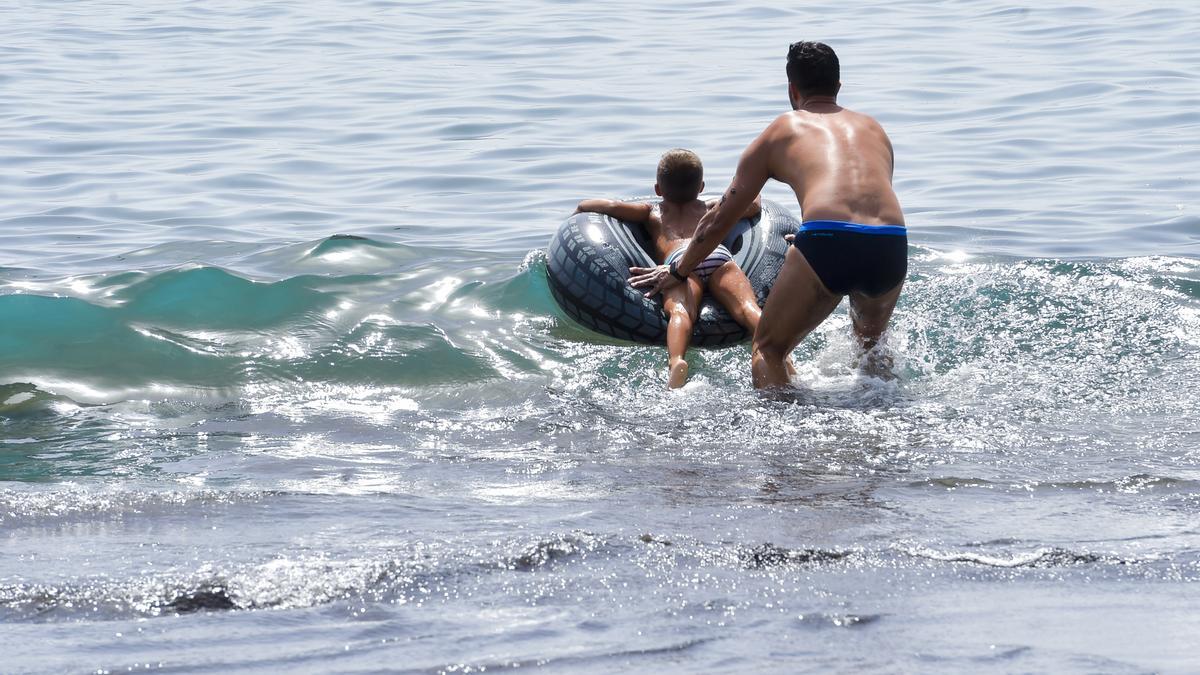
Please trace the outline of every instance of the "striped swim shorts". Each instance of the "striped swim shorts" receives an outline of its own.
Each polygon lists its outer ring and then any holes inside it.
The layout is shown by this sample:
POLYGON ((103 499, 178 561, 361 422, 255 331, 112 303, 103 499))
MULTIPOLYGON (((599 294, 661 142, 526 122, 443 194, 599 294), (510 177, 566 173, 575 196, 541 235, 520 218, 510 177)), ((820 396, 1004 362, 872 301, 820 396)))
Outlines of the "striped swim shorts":
MULTIPOLYGON (((696 275, 703 284, 707 284, 709 278, 719 267, 732 260, 732 253, 723 245, 718 245, 716 249, 704 260, 692 270, 691 274, 696 275)), ((669 265, 683 256, 687 249, 687 244, 674 250, 667 257, 663 264, 669 265)))

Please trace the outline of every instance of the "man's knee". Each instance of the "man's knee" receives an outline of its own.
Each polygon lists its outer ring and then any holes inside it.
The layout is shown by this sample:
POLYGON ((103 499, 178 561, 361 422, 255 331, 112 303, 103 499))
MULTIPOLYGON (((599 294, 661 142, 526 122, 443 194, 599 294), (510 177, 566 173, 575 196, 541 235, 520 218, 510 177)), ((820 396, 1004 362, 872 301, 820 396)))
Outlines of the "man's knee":
POLYGON ((873 314, 853 313, 851 315, 853 331, 863 338, 877 338, 885 332, 889 324, 890 317, 890 313, 881 315, 877 313, 873 314))
POLYGON ((756 355, 768 361, 782 361, 787 355, 788 351, 786 346, 771 340, 765 336, 756 335, 752 343, 752 356, 756 355))

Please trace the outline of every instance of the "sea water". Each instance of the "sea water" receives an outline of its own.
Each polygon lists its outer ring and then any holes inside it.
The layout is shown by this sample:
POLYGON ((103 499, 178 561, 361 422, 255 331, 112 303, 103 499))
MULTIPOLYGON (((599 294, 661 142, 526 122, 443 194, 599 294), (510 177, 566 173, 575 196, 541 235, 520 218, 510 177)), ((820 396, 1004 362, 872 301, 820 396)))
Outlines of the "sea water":
MULTIPOLYGON (((478 2, 11 1, 0 7, 0 671, 20 672, 227 671, 477 672, 541 666, 553 672, 948 671, 1195 672, 1200 666, 1200 232, 1197 139, 1200 135, 1200 9, 1188 2, 1015 5, 990 0, 823 4, 478 2), (910 226, 910 274, 888 339, 898 379, 882 382, 857 372, 844 307, 797 349, 797 391, 781 399, 750 390, 747 347, 692 352, 692 383, 668 394, 664 350, 594 336, 564 317, 547 291, 544 248, 579 198, 647 194, 662 150, 689 146, 705 160, 709 191, 723 190, 745 145, 787 105, 784 59, 790 41, 823 39, 842 56, 843 103, 878 117, 897 152, 895 183, 910 226)), ((763 194, 800 214, 791 193, 774 183, 763 194)))

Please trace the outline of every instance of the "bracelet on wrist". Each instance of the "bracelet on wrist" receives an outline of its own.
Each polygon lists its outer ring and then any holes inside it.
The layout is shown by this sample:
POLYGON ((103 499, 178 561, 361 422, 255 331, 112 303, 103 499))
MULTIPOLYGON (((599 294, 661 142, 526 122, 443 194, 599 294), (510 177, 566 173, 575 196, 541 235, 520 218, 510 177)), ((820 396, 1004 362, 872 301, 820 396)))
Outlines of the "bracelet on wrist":
POLYGON ((669 273, 678 280, 685 283, 687 279, 686 275, 683 275, 678 272, 677 263, 679 262, 677 260, 671 262, 669 266, 669 273))

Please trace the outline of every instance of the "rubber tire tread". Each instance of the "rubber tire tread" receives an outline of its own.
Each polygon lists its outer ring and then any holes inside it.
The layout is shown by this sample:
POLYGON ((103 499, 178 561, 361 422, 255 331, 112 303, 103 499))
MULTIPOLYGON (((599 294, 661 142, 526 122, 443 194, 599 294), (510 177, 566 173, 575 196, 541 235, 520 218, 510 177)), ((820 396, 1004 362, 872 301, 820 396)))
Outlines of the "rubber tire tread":
MULTIPOLYGON (((645 265, 645 252, 633 254, 612 243, 615 238, 609 228, 630 226, 598 214, 577 214, 563 223, 552 238, 548 250, 547 272, 550 290, 556 301, 568 316, 587 328, 610 337, 645 344, 665 345, 667 320, 659 298, 649 299, 627 283, 629 265, 645 265), (603 241, 584 235, 585 230, 604 234, 603 241)), ((743 247, 758 247, 752 256, 742 262, 742 268, 755 292, 759 307, 763 306, 783 262, 788 246, 783 235, 797 231, 799 223, 785 208, 763 199, 763 216, 743 235, 743 247), (765 227, 760 219, 768 220, 765 227)), ((702 347, 729 346, 747 341, 750 336, 719 303, 706 293, 690 344, 702 347)))

